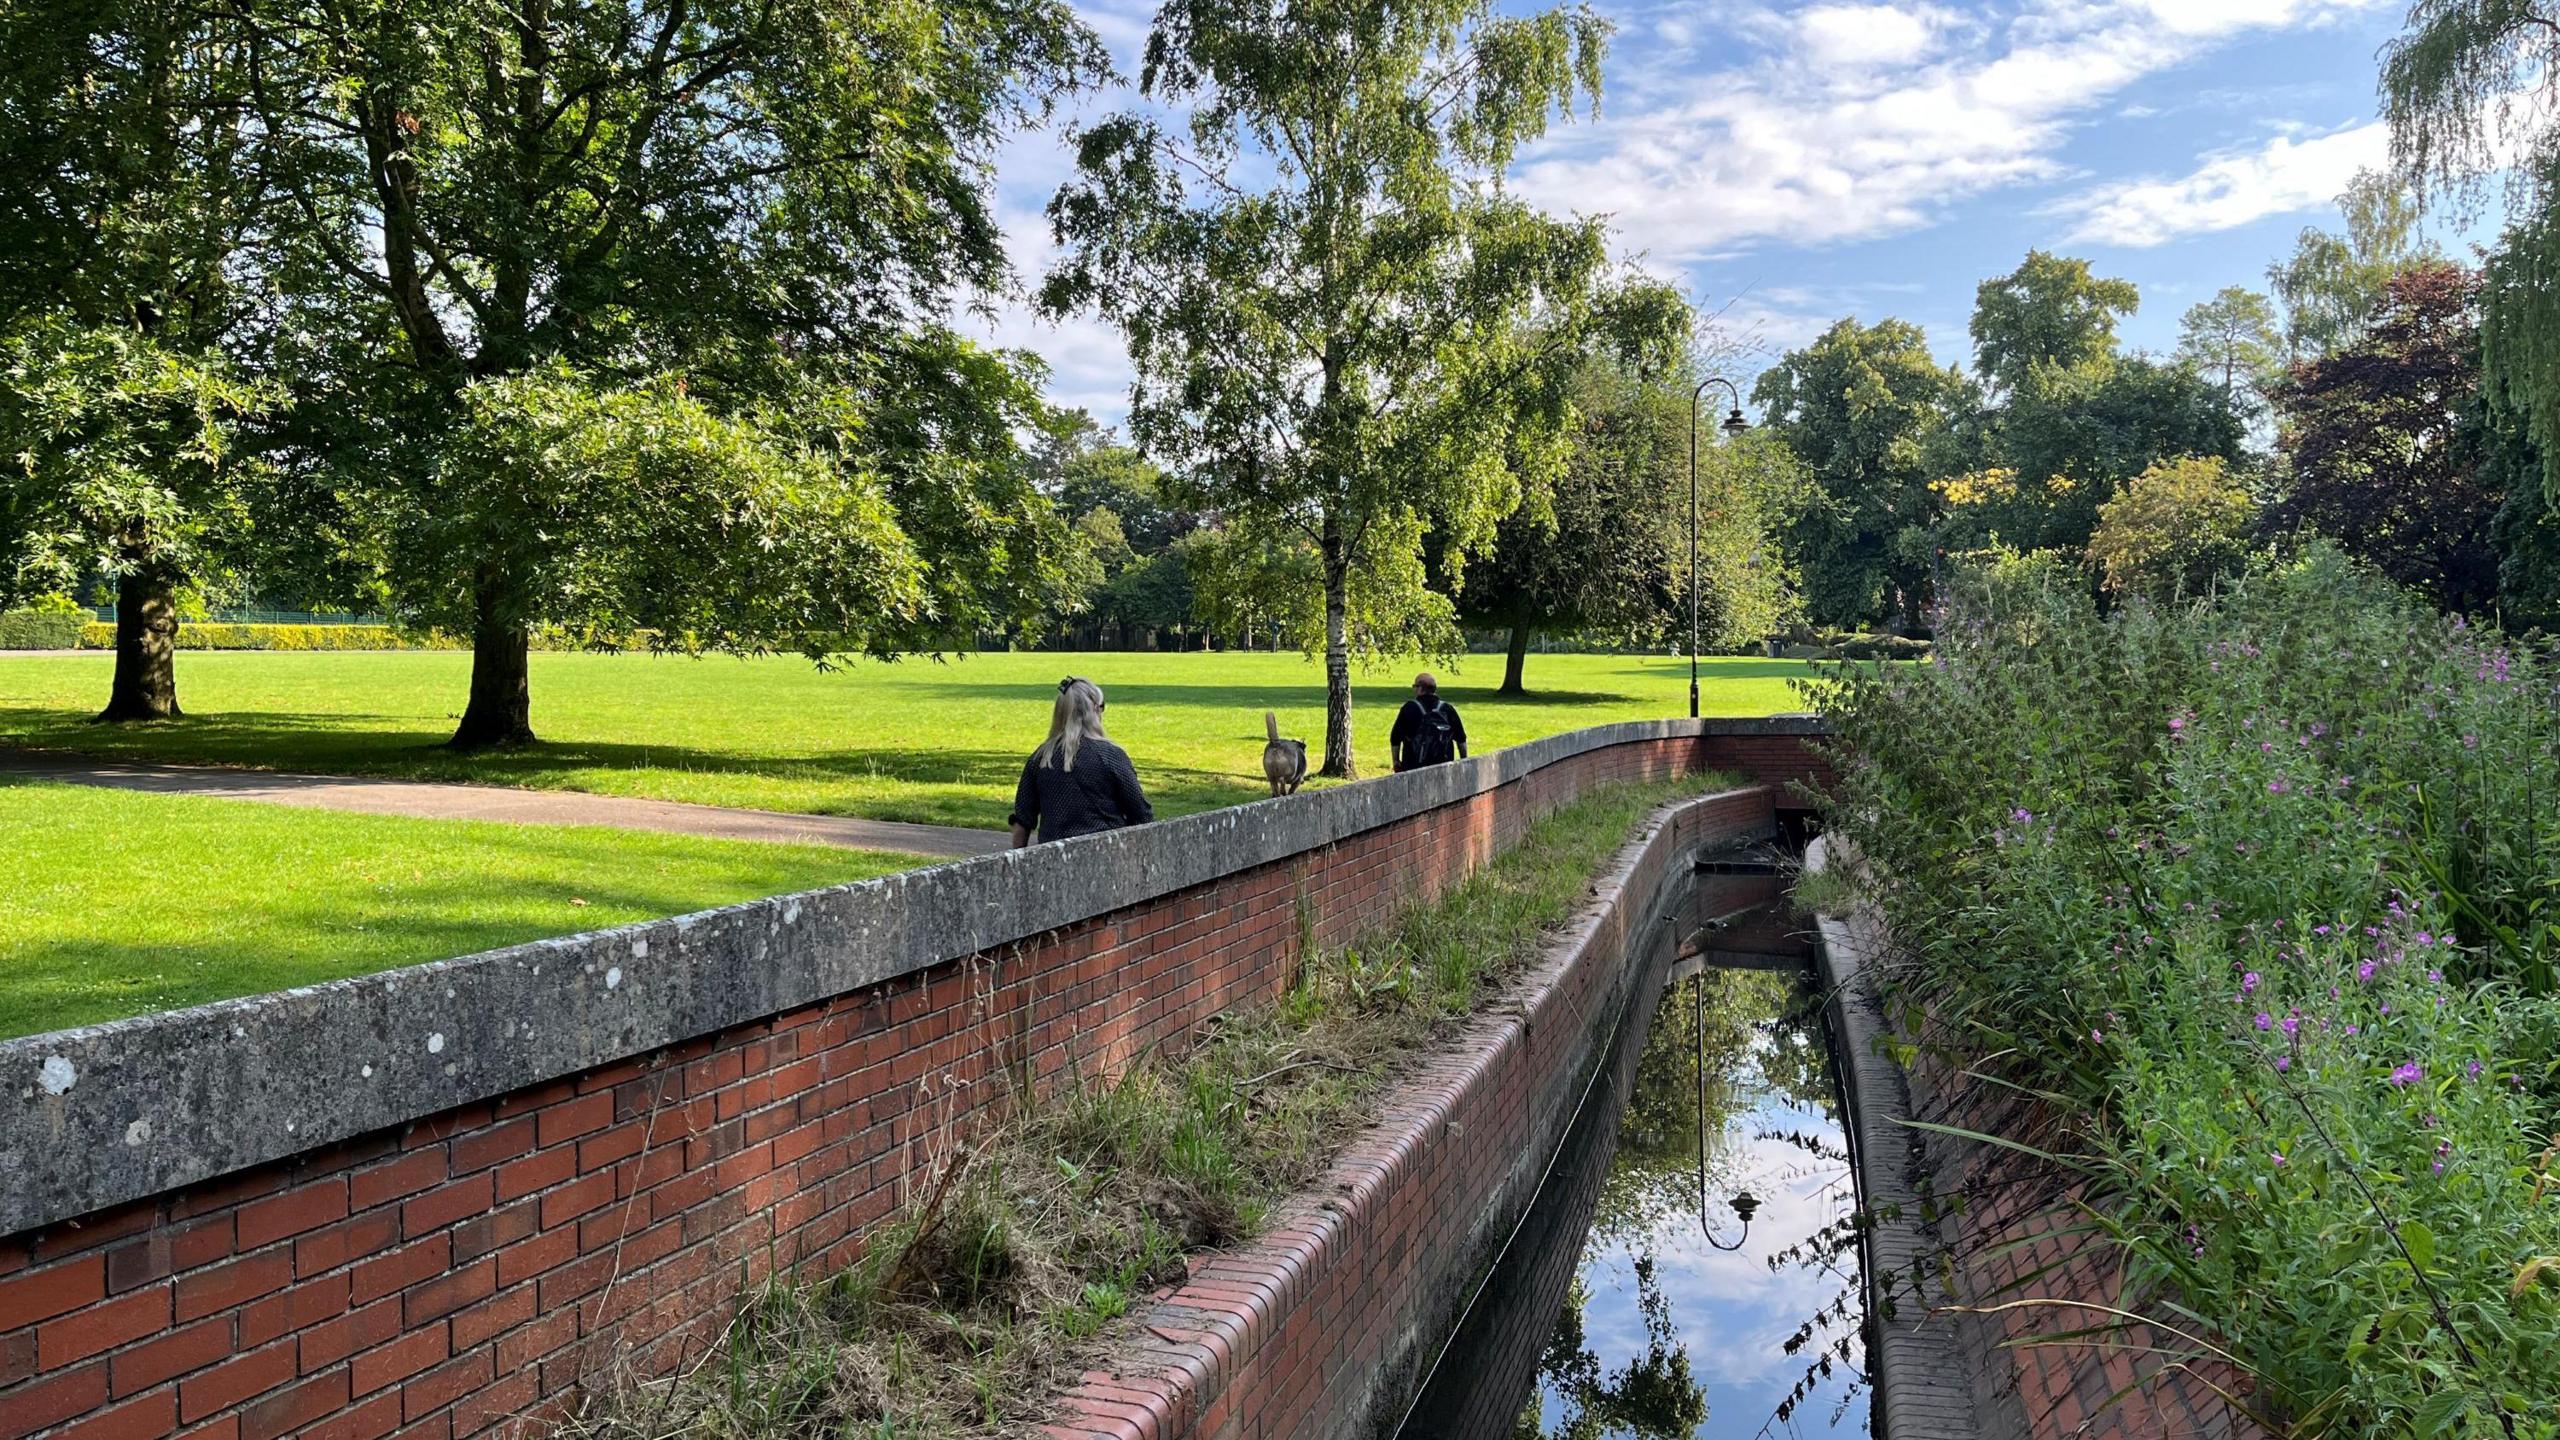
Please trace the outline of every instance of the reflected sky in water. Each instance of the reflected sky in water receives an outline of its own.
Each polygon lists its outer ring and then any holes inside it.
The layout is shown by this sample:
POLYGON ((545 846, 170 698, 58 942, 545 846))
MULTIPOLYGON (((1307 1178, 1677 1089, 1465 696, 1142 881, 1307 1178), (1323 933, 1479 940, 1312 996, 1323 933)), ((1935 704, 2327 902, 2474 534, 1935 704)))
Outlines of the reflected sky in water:
POLYGON ((1845 1227, 1855 1201, 1822 1031, 1802 978, 1783 972, 1708 969, 1666 987, 1638 1066, 1578 1272, 1540 1360, 1535 1389, 1519 1418, 1518 1434, 1562 1437, 1641 1436, 1651 1440, 1866 1433, 1863 1350, 1857 1342, 1856 1256, 1845 1227), (1727 1244, 1742 1232, 1729 1198, 1745 1188, 1761 1202, 1738 1253, 1710 1246, 1698 1212, 1702 1058, 1708 1227, 1727 1244), (1788 1346, 1811 1323, 1810 1337, 1788 1346))

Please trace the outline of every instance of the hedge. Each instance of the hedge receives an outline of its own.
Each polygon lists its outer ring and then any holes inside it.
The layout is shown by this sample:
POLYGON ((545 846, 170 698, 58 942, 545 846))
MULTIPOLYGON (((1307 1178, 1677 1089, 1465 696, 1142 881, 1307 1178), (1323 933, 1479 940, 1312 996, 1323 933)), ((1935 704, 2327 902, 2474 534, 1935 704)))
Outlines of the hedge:
POLYGON ((75 648, 82 642, 83 618, 82 614, 27 611, 0 612, 0 649, 54 650, 75 648))
MULTIPOLYGON (((286 651, 371 650, 450 650, 468 648, 463 641, 431 632, 414 632, 381 625, 341 624, 269 624, 186 622, 180 624, 175 647, 184 650, 257 650, 286 651)), ((82 649, 113 649, 115 642, 115 625, 93 621, 79 628, 78 641, 82 649)))
MULTIPOLYGON (((380 624, 278 624, 215 622, 182 622, 174 646, 183 650, 316 651, 469 650, 468 639, 430 630, 412 630, 380 624)), ((610 645, 587 633, 547 627, 533 632, 529 645, 535 651, 573 651, 648 648, 653 632, 635 632, 610 645)), ((75 615, 67 620, 81 649, 114 649, 115 625, 94 620, 83 625, 75 615)), ((70 638, 51 645, 17 645, 6 642, 6 628, 0 628, 0 648, 71 648, 70 638)))

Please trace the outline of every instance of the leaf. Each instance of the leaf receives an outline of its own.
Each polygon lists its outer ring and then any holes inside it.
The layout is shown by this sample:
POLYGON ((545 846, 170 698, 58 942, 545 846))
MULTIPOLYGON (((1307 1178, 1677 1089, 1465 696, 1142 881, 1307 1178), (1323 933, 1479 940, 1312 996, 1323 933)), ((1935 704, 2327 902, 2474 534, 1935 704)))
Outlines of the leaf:
POLYGON ((2435 1254, 2436 1242, 2431 1230, 2422 1223, 2414 1220, 2402 1221, 2398 1228, 2400 1240, 2409 1257, 2421 1271, 2430 1268, 2435 1254))
POLYGON ((2412 1420, 2413 1431, 2422 1439, 2441 1434, 2471 1407, 2472 1397, 2468 1392, 2459 1390, 2443 1390, 2430 1395, 2419 1406, 2412 1420))
POLYGON ((2518 1270, 2510 1291, 2511 1298, 2519 1298, 2539 1280, 2548 1275, 2556 1283, 2560 1283, 2560 1262, 2560 1256, 2538 1255, 2528 1259, 2518 1270))

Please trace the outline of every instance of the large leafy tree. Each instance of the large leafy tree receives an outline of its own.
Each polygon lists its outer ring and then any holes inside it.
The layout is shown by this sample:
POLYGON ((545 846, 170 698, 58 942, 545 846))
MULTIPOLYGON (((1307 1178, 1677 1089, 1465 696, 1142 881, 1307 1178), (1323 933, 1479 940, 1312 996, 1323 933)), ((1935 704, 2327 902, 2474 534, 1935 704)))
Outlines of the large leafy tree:
POLYGON ((2481 466, 2476 273, 2443 261, 2406 267, 2391 280, 2379 312, 2362 326, 2362 337, 2323 359, 2300 365, 2274 395, 2281 421, 2279 445, 2290 469, 2289 491, 2269 515, 2277 526, 2315 529, 2394 579, 2420 589, 2446 608, 2478 610, 2497 592, 2498 560, 2490 525, 2503 499, 2481 466))
POLYGON ((2106 359, 2114 354, 2116 322, 2138 308, 2138 291, 2130 281, 2095 276, 2087 261, 2033 250, 2014 272, 1981 282, 1971 323, 1978 373, 2002 391, 2016 390, 2040 367, 2073 368, 2106 359))
POLYGON ((2281 343, 2279 322, 2273 305, 2265 294, 2238 286, 2230 286, 2184 312, 2176 358, 2217 382, 2234 410, 2253 404, 2277 366, 2281 343))
POLYGON ((71 589, 95 575, 114 580, 119 596, 116 662, 103 720, 161 719, 179 714, 173 648, 181 599, 231 579, 250 556, 257 466, 242 461, 239 430, 270 396, 234 359, 261 329, 263 301, 240 257, 265 232, 278 197, 240 113, 253 87, 244 25, 234 12, 170 0, 26 0, 0 26, 0 319, 0 601, 71 589))
POLYGON ((938 322, 957 298, 1000 282, 1005 266, 985 191, 992 143, 1100 64, 1089 34, 1052 0, 959 0, 927 10, 795 0, 329 0, 260 12, 254 116, 326 293, 336 366, 305 408, 356 417, 314 440, 386 514, 435 523, 390 543, 392 600, 415 619, 465 625, 475 641, 471 696, 454 739, 465 746, 531 739, 527 646, 532 627, 594 615, 708 643, 887 647, 966 627, 991 589, 1001 609, 1030 609, 1057 529, 1015 438, 1030 377, 1017 362, 958 343, 938 322), (691 469, 675 488, 573 482, 571 469, 520 460, 494 438, 530 426, 579 434, 606 394, 633 387, 665 404, 671 431, 698 425, 693 406, 725 418, 727 439, 787 471, 791 503, 773 504, 776 471, 691 469), (892 574, 851 595, 825 592, 859 555, 827 552, 846 532, 797 528, 812 516, 868 512, 882 494, 927 567, 911 604, 853 613, 846 601, 906 593, 892 574), (811 563, 757 569, 782 598, 746 596, 723 563, 744 545, 811 563), (481 395, 478 388, 537 373, 542 385, 481 395), (696 631, 714 613, 755 619, 696 631))
POLYGON ((2132 357, 2107 359, 2070 368, 2044 367, 2007 398, 1992 446, 1999 463, 2017 474, 2024 503, 1997 517, 1993 527, 2004 541, 2021 547, 2078 550, 2088 542, 2100 508, 2127 483, 2156 464, 2187 457, 2212 457, 2237 465, 2244 455, 2246 427, 2240 412, 2217 381, 2188 366, 2132 357))
POLYGON ((1540 630, 1582 630, 1629 637, 1658 626, 1665 616, 1676 544, 1669 486, 1684 470, 1687 439, 1686 393, 1676 382, 1634 375, 1619 367, 1595 362, 1575 378, 1574 395, 1578 418, 1571 457, 1539 505, 1524 505, 1499 523, 1492 547, 1467 569, 1457 598, 1461 617, 1471 624, 1506 628, 1509 642, 1501 694, 1522 694, 1528 644, 1540 630))
POLYGON ((1597 90, 1606 25, 1586 6, 1507 15, 1483 0, 1348 0, 1278 8, 1229 0, 1172 0, 1158 12, 1140 83, 1149 102, 1189 112, 1180 134, 1137 112, 1092 124, 1079 137, 1079 173, 1049 207, 1062 255, 1042 294, 1053 314, 1095 307, 1124 330, 1136 374, 1129 407, 1133 437, 1245 537, 1291 532, 1312 549, 1321 592, 1328 705, 1324 774, 1354 774, 1350 668, 1356 585, 1420 576, 1419 547, 1427 534, 1460 560, 1489 544, 1497 521, 1559 472, 1570 449, 1569 358, 1603 328, 1667 349, 1687 338, 1687 307, 1658 286, 1612 287, 1602 222, 1554 220, 1504 193, 1498 182, 1519 147, 1544 132, 1554 112, 1597 90))
POLYGON ((1928 482, 1942 472, 1938 448, 1971 391, 1963 376, 1937 364, 1919 327, 1894 319, 1865 327, 1851 317, 1837 322, 1812 344, 1787 354, 1757 380, 1753 394, 1773 428, 1808 467, 1813 491, 1804 513, 1788 529, 1788 549, 1801 575, 1809 617, 1820 624, 1863 626, 1897 614, 1910 620, 1925 600, 1931 558, 1927 536, 1937 507, 1928 482))
POLYGON ((2285 310, 2284 340, 2289 360, 2317 359, 2356 339, 2383 302, 2392 276, 2408 264, 2434 256, 2434 249, 2422 233, 2418 201, 2399 180, 2380 171, 2360 170, 2337 200, 2344 228, 2336 232, 2308 226, 2299 233, 2293 253, 2268 269, 2270 284, 2285 310))
POLYGON ((2543 460, 2545 491, 2560 503, 2560 108, 2560 19, 2519 0, 2420 0, 2409 8, 2406 31, 2385 47, 2382 84, 2395 157, 2407 177, 2471 206, 2494 184, 2504 184, 2508 228, 2488 262, 2482 296, 2482 361, 2487 384, 2523 417, 2526 436, 2543 460))
POLYGON ((2199 595, 2244 564, 2256 513, 2256 499, 2218 457, 2191 457, 2157 464, 2137 476, 2100 508, 2098 523, 2088 548, 2088 560, 2110 592, 2162 600, 2199 595))

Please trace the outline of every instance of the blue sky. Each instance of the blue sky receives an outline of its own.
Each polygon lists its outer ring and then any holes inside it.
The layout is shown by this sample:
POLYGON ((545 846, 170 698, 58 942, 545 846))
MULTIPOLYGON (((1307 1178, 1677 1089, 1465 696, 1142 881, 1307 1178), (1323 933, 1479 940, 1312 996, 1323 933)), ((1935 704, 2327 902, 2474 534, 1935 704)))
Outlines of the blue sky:
MULTIPOLYGON (((1770 352, 1803 343, 1844 313, 1921 323, 1944 361, 1963 362, 1974 286, 2040 247, 2082 256, 2139 286, 2144 303, 2121 333, 2136 348, 2171 349, 2182 310, 2228 283, 2263 288, 2265 270, 2304 225, 2334 223, 2332 199, 2355 170, 2387 159, 2376 99, 2377 50, 2400 26, 2401 6, 2364 0, 2038 0, 1969 6, 1830 0, 1799 4, 1600 0, 1616 29, 1598 118, 1578 116, 1524 156, 1512 177, 1516 190, 1557 211, 1609 213, 1625 253, 1684 286, 1733 333, 1770 352)), ((1045 326, 1008 301, 981 330, 1040 352, 1053 367, 1052 396, 1115 421, 1123 408, 1127 365, 1112 331, 1091 319, 1045 326)), ((1018 266, 1032 282, 1049 254, 1040 209, 1066 170, 1061 127, 1016 137, 999 161, 999 195, 1018 266)), ((1119 1, 1078 7, 1131 74, 1152 7, 1119 1)), ((1095 97, 1086 114, 1127 104, 1126 94, 1095 97)))

